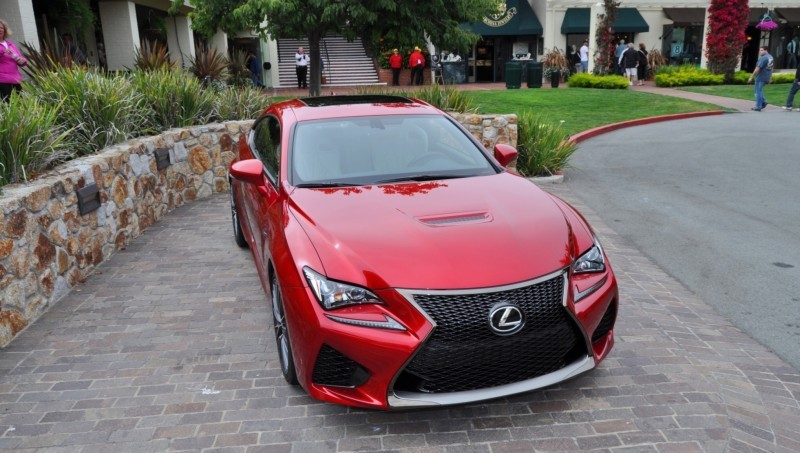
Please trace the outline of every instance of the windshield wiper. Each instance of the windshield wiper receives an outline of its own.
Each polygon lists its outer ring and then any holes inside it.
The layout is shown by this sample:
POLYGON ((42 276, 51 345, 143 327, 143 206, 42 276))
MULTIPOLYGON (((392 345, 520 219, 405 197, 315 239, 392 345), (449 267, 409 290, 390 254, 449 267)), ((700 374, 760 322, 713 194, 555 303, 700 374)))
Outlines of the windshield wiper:
POLYGON ((346 183, 328 182, 318 182, 316 183, 304 183, 296 185, 297 188, 327 188, 350 187, 354 187, 361 186, 361 184, 346 183))
POLYGON ((416 182, 437 180, 450 179, 463 178, 468 177, 473 175, 448 175, 422 174, 418 174, 414 175, 411 175, 400 177, 381 180, 374 182, 374 184, 384 184, 397 182, 412 181, 416 181, 416 182))

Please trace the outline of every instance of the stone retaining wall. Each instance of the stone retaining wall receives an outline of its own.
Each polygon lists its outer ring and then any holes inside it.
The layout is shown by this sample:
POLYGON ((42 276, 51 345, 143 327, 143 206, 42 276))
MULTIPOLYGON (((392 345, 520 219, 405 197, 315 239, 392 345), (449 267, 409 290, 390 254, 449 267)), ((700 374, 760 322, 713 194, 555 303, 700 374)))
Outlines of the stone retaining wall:
MULTIPOLYGON (((193 200, 228 190, 227 169, 234 156, 239 137, 248 131, 252 121, 243 121, 171 130, 156 136, 134 140, 109 148, 98 154, 72 161, 30 183, 5 186, 0 201, 0 341, 0 347, 7 345, 16 335, 74 287, 82 282, 102 263, 170 211, 193 200), (101 206, 96 210, 80 216, 77 191, 92 184, 98 185, 101 206), (171 165, 159 171, 154 154, 158 150, 168 150, 171 165)), ((453 114, 463 124, 490 150, 497 143, 516 145, 517 135, 516 115, 471 115, 453 114)))

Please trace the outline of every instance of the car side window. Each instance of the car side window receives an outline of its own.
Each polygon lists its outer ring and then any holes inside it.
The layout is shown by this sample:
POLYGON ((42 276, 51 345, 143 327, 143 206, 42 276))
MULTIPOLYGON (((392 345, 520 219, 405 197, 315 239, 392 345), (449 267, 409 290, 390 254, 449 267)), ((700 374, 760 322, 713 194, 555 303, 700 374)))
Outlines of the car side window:
POLYGON ((279 174, 280 164, 280 124, 276 117, 268 116, 259 121, 254 127, 251 138, 251 147, 254 153, 262 162, 270 179, 273 183, 277 182, 279 174))

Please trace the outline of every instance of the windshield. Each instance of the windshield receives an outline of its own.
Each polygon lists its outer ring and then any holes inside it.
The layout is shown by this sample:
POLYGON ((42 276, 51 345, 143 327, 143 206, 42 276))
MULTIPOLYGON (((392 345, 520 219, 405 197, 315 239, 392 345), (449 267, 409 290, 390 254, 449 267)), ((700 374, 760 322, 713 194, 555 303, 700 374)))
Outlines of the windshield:
POLYGON ((298 187, 328 187, 376 184, 454 178, 495 174, 499 171, 473 141, 457 126, 445 117, 436 115, 415 116, 407 115, 379 116, 342 118, 301 122, 296 126, 289 159, 292 184, 298 187))

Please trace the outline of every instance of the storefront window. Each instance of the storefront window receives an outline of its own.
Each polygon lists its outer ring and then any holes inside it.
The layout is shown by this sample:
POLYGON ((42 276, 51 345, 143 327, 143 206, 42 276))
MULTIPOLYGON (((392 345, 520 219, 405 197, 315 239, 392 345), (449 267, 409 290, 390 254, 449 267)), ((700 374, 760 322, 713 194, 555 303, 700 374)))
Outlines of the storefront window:
POLYGON ((800 27, 788 25, 784 25, 771 32, 770 53, 775 58, 775 69, 795 69, 800 61, 800 27))
POLYGON ((703 26, 688 26, 664 25, 662 53, 667 56, 671 65, 677 65, 690 64, 699 65, 701 60, 702 52, 702 46, 703 26))

